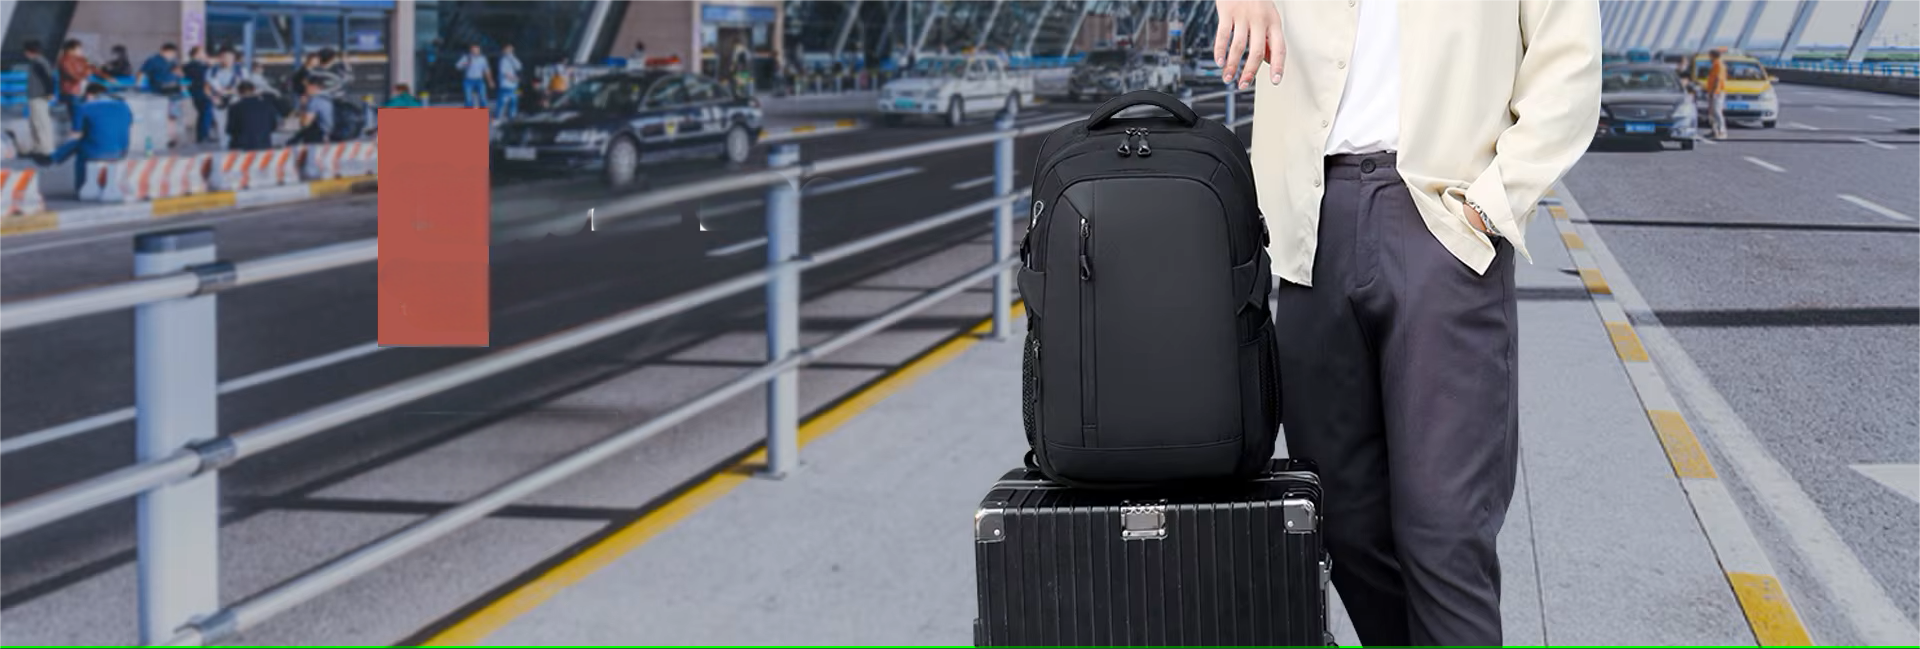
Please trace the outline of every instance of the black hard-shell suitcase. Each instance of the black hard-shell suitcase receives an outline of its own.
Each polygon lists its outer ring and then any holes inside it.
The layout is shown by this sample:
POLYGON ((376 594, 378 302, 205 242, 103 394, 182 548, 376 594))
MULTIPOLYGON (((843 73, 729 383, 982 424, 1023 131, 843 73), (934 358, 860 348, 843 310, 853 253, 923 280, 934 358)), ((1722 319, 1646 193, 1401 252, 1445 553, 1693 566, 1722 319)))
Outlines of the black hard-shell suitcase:
POLYGON ((1086 120, 1060 128, 1045 139, 1037 155, 1030 226, 1022 243, 1018 285, 1028 312, 1023 391, 1025 423, 1034 465, 1053 480, 1077 486, 1129 488, 1176 482, 1248 479, 1258 474, 1273 453, 1280 421, 1276 341, 1267 299, 1272 283, 1266 233, 1245 148, 1231 130, 1158 91, 1136 91, 1107 101, 1086 120), (1160 107, 1166 116, 1121 117, 1122 111, 1137 106, 1160 107))
POLYGON ((1326 620, 1326 594, 1331 568, 1320 537, 1321 488, 1310 463, 1279 459, 1259 478, 1242 484, 1139 491, 1073 489, 1051 482, 1031 469, 1011 471, 989 491, 975 517, 978 616, 975 622, 975 646, 1323 646, 1333 644, 1326 620))

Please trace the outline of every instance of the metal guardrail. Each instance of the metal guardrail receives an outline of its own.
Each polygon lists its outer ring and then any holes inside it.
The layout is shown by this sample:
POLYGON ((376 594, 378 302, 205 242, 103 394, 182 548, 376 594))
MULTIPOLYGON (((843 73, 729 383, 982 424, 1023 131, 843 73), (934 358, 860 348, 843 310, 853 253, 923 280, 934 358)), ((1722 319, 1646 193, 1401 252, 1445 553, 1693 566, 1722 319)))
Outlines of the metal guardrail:
MULTIPOLYGON (((0 507, 0 538, 7 538, 127 497, 139 498, 138 537, 142 643, 189 645, 219 642, 671 428, 757 386, 767 386, 767 475, 781 477, 796 465, 798 452, 797 370, 985 280, 993 281, 993 336, 1004 339, 1011 331, 1014 208, 1029 190, 1013 190, 1015 139, 1064 127, 1078 118, 1014 128, 1011 115, 1001 115, 994 131, 802 164, 797 145, 781 145, 769 156, 773 169, 670 188, 605 206, 603 220, 629 218, 689 200, 760 187, 767 188, 768 267, 222 437, 213 419, 220 390, 212 361, 217 342, 214 312, 218 292, 376 260, 377 244, 369 239, 237 263, 217 261, 212 230, 200 227, 137 236, 134 281, 0 304, 0 330, 12 330, 131 307, 136 310, 135 353, 137 444, 139 463, 0 507), (218 596, 218 471, 236 462, 370 415, 507 371, 762 286, 767 291, 769 362, 633 428, 629 428, 293 578, 222 608, 218 596), (801 183, 816 175, 915 158, 990 143, 995 147, 994 197, 807 255, 799 247, 801 183), (989 212, 993 212, 994 261, 828 340, 804 348, 799 342, 800 272, 989 212)), ((1188 98, 1189 102, 1225 97, 1227 123, 1237 127, 1252 120, 1235 118, 1236 93, 1220 92, 1188 98)))
POLYGON ((1856 63, 1843 60, 1799 60, 1781 61, 1777 59, 1759 59, 1763 65, 1771 69, 1789 69, 1873 76, 1906 77, 1920 77, 1920 63, 1900 62, 1864 62, 1856 63))

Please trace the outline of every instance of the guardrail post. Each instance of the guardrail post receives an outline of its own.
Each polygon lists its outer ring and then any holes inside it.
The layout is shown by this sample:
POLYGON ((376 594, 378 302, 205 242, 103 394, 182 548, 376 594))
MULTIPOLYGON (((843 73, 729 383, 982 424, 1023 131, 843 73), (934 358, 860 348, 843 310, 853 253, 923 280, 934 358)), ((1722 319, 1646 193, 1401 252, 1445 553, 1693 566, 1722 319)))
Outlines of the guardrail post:
MULTIPOLYGON (((145 304, 135 308, 136 453, 141 462, 169 457, 194 443, 217 436, 217 391, 216 296, 207 294, 145 304)), ((157 487, 137 497, 137 531, 140 631, 143 644, 164 643, 197 617, 218 611, 218 473, 208 472, 179 483, 157 487)), ((208 227, 148 233, 135 238, 135 274, 142 276, 168 274, 215 261, 214 235, 208 227)))
MULTIPOLYGON (((1015 172, 1013 161, 1014 139, 1013 135, 1015 110, 1010 102, 1007 110, 1002 111, 995 127, 1004 136, 994 142, 994 194, 999 197, 1008 198, 1013 190, 1013 176, 1015 172)), ((1004 269, 994 274, 992 293, 992 326, 991 339, 1000 341, 1009 340, 1012 330, 1010 314, 1014 279, 1012 269, 1004 269)), ((1004 264, 1013 254, 1013 232, 1014 209, 1011 202, 1002 202, 995 210, 993 229, 993 261, 1004 264)))
MULTIPOLYGON (((776 184, 769 189, 767 201, 768 262, 772 275, 767 285, 767 355, 770 362, 784 360, 799 350, 799 270, 791 264, 799 255, 801 179, 796 177, 791 182, 776 184)), ((797 368, 776 375, 769 381, 766 394, 767 438, 767 466, 762 476, 781 479, 799 463, 798 435, 797 368)), ((775 146, 769 157, 769 167, 780 168, 799 164, 800 152, 797 144, 775 146)))
POLYGON ((1225 107, 1224 122, 1230 127, 1237 121, 1236 108, 1236 101, 1239 91, 1237 86, 1229 84, 1225 100, 1225 107))

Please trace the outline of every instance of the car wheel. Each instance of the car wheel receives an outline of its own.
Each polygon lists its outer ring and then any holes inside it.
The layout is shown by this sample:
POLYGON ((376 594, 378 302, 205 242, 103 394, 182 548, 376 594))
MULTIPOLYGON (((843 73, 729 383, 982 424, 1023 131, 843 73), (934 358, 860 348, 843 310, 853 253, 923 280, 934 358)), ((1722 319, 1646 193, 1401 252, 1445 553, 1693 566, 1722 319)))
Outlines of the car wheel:
POLYGON ((618 188, 627 186, 633 183, 637 176, 639 153, 638 143, 629 136, 619 136, 609 147, 605 156, 605 178, 608 186, 618 188))
POLYGON ((737 124, 728 130, 725 140, 724 160, 733 164, 742 164, 746 162, 751 154, 753 139, 751 133, 745 125, 737 124))
POLYGON ((949 127, 956 127, 960 126, 964 123, 965 109, 963 100, 958 97, 952 97, 949 102, 946 117, 949 127))
POLYGON ((1768 120, 1762 122, 1763 127, 1769 129, 1776 128, 1777 121, 1773 120, 1768 120))
POLYGON ((901 122, 901 115, 893 113, 882 114, 882 124, 890 127, 899 125, 901 122))

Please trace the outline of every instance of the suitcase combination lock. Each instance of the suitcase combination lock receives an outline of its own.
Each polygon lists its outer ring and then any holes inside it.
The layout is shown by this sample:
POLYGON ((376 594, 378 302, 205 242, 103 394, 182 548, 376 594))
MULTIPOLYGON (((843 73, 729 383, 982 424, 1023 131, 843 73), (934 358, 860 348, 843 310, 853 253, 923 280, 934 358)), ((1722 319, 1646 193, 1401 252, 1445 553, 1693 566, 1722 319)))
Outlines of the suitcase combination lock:
POLYGON ((1121 535, 1124 540, 1150 540, 1161 539, 1166 536, 1166 516, 1164 503, 1159 505, 1123 505, 1121 519, 1121 535))

